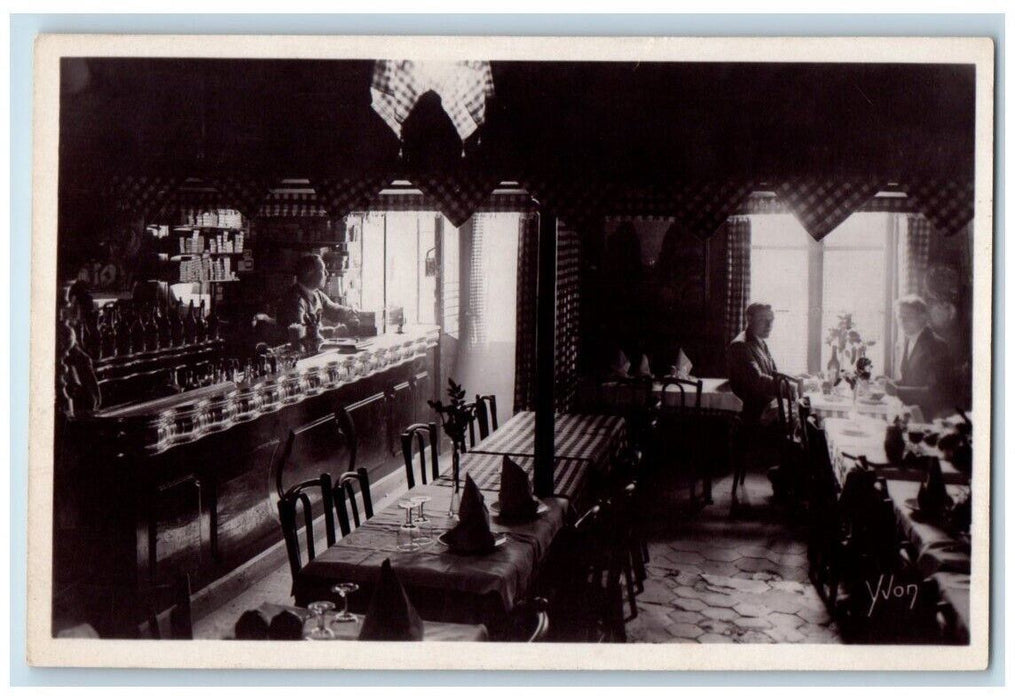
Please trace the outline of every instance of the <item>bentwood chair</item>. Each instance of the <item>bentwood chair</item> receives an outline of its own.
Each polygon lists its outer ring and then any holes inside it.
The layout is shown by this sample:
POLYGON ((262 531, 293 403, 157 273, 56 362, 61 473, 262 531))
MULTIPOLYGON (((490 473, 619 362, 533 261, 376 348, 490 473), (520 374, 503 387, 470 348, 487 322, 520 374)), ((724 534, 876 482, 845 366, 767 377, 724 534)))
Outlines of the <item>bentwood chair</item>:
POLYGON ((706 504, 711 502, 711 470, 705 466, 703 445, 707 442, 702 439, 705 429, 711 429, 712 420, 701 411, 702 381, 669 376, 661 379, 661 391, 658 403, 657 451, 660 460, 675 468, 688 474, 691 501, 697 501, 697 482, 702 481, 703 500, 706 504))
POLYGON ((334 482, 331 499, 333 503, 337 517, 340 531, 344 537, 350 534, 353 524, 357 529, 361 523, 360 512, 357 504, 356 491, 358 487, 365 520, 373 517, 373 509, 369 478, 367 470, 361 467, 354 472, 350 471, 343 474, 334 482), (353 518, 350 523, 350 512, 353 518))
POLYGON ((532 643, 544 641, 550 632, 549 602, 544 598, 537 597, 521 601, 512 609, 504 626, 495 632, 491 630, 491 637, 494 641, 503 642, 521 642, 532 643))
POLYGON ((482 426, 478 415, 479 411, 477 402, 464 403, 463 408, 469 413, 468 430, 468 448, 470 449, 475 447, 478 441, 484 438, 482 426))
POLYGON ((422 484, 428 484, 427 451, 430 455, 430 467, 431 477, 434 481, 439 477, 438 446, 438 431, 436 423, 431 422, 426 424, 419 423, 408 426, 401 434, 401 442, 408 488, 414 488, 416 483, 414 472, 414 457, 418 455, 418 460, 422 484))
POLYGON ((334 522, 333 485, 330 475, 323 473, 316 479, 307 480, 294 485, 287 490, 278 502, 278 510, 292 576, 293 584, 305 564, 303 556, 305 550, 307 564, 316 557, 316 538, 314 530, 314 515, 312 494, 318 493, 325 520, 324 527, 328 546, 334 545, 336 539, 334 522), (301 529, 304 542, 302 548, 300 542, 301 529))
POLYGON ((133 639, 138 638, 188 640, 193 638, 190 576, 186 573, 179 573, 166 583, 146 583, 136 586, 113 584, 84 584, 76 587, 74 593, 75 615, 94 629, 98 637, 114 639, 133 639))
POLYGON ((475 404, 477 408, 476 412, 479 430, 481 439, 485 439, 491 432, 498 429, 497 406, 495 395, 483 395, 477 394, 475 404))

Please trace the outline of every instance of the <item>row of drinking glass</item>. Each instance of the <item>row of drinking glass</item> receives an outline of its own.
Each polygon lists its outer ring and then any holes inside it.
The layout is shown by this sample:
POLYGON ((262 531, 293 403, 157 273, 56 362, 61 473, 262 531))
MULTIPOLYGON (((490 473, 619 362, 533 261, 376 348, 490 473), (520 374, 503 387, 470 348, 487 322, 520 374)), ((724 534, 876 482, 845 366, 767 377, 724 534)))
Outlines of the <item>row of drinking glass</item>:
POLYGON ((431 500, 431 496, 425 495, 408 495, 397 503, 405 512, 405 521, 399 526, 396 549, 401 552, 414 552, 422 550, 433 544, 434 539, 432 521, 425 513, 425 504, 431 500))

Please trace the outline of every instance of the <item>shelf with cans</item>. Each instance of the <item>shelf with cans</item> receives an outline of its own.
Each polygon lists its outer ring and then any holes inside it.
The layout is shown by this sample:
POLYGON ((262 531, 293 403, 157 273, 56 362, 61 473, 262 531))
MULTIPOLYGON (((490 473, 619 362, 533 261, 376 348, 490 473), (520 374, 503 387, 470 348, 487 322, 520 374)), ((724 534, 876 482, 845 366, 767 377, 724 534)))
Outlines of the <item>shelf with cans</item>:
MULTIPOLYGON (((177 264, 178 282, 238 282, 238 273, 252 269, 253 251, 246 247, 248 233, 246 228, 189 224, 172 226, 165 224, 148 226, 149 233, 154 237, 160 261, 177 264)), ((242 224, 242 219, 233 223, 242 224)))

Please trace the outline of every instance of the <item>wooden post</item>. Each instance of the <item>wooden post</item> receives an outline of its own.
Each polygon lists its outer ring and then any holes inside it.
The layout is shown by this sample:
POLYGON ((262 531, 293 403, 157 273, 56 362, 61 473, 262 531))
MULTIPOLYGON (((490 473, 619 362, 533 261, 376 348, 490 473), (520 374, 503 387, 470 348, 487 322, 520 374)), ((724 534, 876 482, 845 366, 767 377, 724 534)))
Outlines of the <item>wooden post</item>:
POLYGON ((552 496, 554 489, 554 413, 555 403, 554 388, 557 221, 556 217, 540 212, 537 272, 535 424, 535 443, 534 486, 536 495, 540 497, 552 496))

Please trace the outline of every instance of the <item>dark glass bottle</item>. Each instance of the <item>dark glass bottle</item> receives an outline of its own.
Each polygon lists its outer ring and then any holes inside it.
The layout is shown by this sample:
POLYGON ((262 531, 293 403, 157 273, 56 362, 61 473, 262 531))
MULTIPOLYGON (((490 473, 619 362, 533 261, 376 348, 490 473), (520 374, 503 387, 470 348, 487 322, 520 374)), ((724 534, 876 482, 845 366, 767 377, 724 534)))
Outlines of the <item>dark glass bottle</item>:
POLYGON ((218 317, 213 312, 209 312, 207 319, 207 336, 209 340, 219 339, 220 335, 220 325, 218 317))
POLYGON ((145 334, 145 340, 144 344, 147 351, 153 352, 160 349, 159 330, 156 315, 156 306, 152 305, 146 312, 144 316, 145 334))
POLYGON ((133 353, 145 352, 145 339, 147 332, 143 319, 143 311, 136 306, 133 310, 133 316, 130 328, 130 338, 131 348, 133 353))
POLYGON ((188 312, 183 321, 184 327, 184 342, 187 344, 193 344, 196 340, 196 335, 197 331, 196 326, 195 309, 193 300, 191 300, 189 306, 188 312))
POLYGON ((172 346, 172 334, 171 323, 167 314, 163 310, 161 305, 156 305, 154 310, 156 327, 159 347, 164 349, 172 346))
POLYGON ((100 323, 100 358, 109 358, 115 356, 116 352, 115 323, 114 325, 114 311, 110 306, 103 310, 100 323))
POLYGON ((177 347, 183 344, 185 339, 184 327, 182 317, 182 301, 177 301, 176 305, 170 312, 170 323, 171 345, 177 347))
POLYGON ((195 338, 196 342, 203 342, 208 339, 207 328, 207 323, 205 317, 205 303, 202 298, 195 321, 195 338))
POLYGON ((116 312, 116 324, 115 329, 116 343, 117 356, 127 356, 131 354, 131 331, 129 314, 126 308, 118 305, 116 312))

